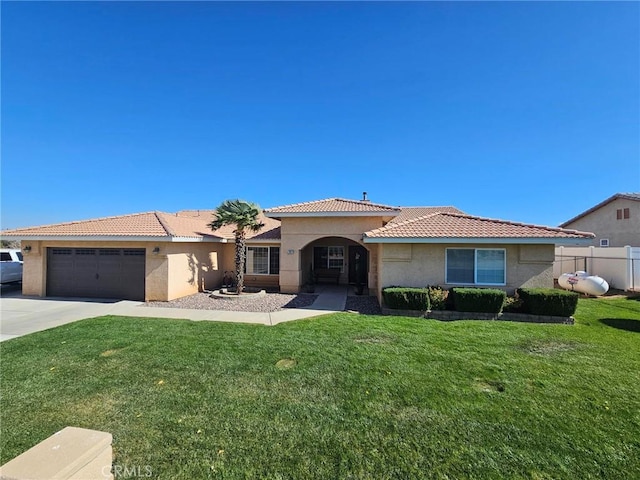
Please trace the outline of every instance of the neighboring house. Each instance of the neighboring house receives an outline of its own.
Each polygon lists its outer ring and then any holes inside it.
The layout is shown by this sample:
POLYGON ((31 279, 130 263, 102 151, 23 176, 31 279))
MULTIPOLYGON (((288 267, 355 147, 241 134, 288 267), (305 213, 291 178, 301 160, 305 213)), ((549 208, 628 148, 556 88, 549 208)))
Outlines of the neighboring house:
POLYGON ((560 227, 592 232, 596 233, 595 238, 587 245, 599 247, 609 247, 640 246, 640 193, 618 193, 571 219, 561 224, 560 227))
MULTIPOLYGON (((246 285, 279 287, 281 292, 298 292, 312 277, 313 271, 333 269, 341 284, 355 283, 359 277, 379 298, 382 287, 392 285, 415 286, 440 285, 446 288, 463 285, 495 287, 511 291, 520 286, 553 287, 554 245, 586 245, 594 238, 591 233, 490 219, 468 215, 453 207, 393 207, 369 202, 334 198, 266 209, 261 219, 266 225, 260 232, 248 234, 246 285)), ((21 239, 24 256, 23 294, 29 295, 127 298, 137 300, 169 300, 220 286, 225 271, 234 270, 233 227, 228 226, 212 232, 206 225, 214 218, 211 209, 170 213, 152 212, 6 231, 1 233, 4 239, 21 239)))

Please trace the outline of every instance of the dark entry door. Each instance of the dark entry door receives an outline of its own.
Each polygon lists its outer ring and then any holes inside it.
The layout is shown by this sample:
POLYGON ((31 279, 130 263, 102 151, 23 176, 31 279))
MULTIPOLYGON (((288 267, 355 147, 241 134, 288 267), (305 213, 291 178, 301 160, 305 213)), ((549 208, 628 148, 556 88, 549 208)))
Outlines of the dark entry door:
POLYGON ((368 282, 368 251, 363 247, 359 245, 351 245, 349 248, 349 264, 348 281, 352 284, 357 284, 359 283, 364 286, 367 286, 368 282))
POLYGON ((145 249, 84 248, 47 248, 47 295, 54 296, 107 298, 137 300, 144 301, 145 287, 145 249))

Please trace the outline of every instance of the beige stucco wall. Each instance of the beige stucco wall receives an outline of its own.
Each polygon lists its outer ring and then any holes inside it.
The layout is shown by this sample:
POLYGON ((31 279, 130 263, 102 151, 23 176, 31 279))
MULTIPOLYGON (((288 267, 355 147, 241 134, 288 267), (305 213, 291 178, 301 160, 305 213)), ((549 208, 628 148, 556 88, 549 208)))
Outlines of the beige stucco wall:
POLYGON ((221 245, 209 243, 190 243, 186 244, 176 243, 171 243, 161 248, 160 254, 166 257, 168 266, 167 287, 167 301, 196 293, 205 290, 212 290, 220 286, 223 273, 220 267, 221 245))
MULTIPOLYGON (((377 248, 362 244, 362 233, 383 226, 383 217, 353 217, 323 217, 283 218, 281 225, 281 251, 280 288, 283 293, 296 293, 307 279, 312 254, 311 249, 303 250, 306 246, 315 241, 327 237, 338 237, 351 240, 363 246, 369 250, 369 256, 370 266, 377 262, 377 248)), ((369 289, 377 288, 377 269, 370 267, 369 278, 369 289)), ((326 245, 341 245, 332 240, 326 245)), ((348 270, 348 264, 342 277, 346 278, 348 270)), ((345 258, 345 263, 349 260, 345 258)))
POLYGON ((609 247, 636 246, 640 246, 640 202, 632 200, 617 198, 609 203, 565 226, 566 228, 596 233, 596 237, 589 245, 600 247, 600 239, 609 239, 609 247), (629 207, 630 218, 618 220, 616 213, 618 209, 623 209, 629 207))
POLYGON ((502 245, 480 244, 476 245, 446 244, 379 244, 381 251, 379 259, 380 279, 378 297, 382 288, 393 285, 417 287, 423 287, 429 285, 439 285, 445 288, 453 287, 458 285, 445 283, 445 268, 446 248, 504 248, 506 252, 507 271, 506 276, 506 285, 492 288, 502 288, 511 294, 517 287, 553 287, 553 275, 554 245, 502 245))
POLYGON ((222 271, 220 267, 220 258, 223 245, 214 243, 178 243, 156 242, 89 242, 67 241, 22 241, 23 247, 28 244, 32 247, 30 252, 24 254, 23 278, 22 288, 25 295, 46 296, 46 247, 113 248, 146 248, 145 273, 145 301, 155 300, 166 301, 195 293, 204 288, 211 289, 220 285, 222 278, 222 271), (161 251, 157 254, 151 253, 155 247, 159 247, 161 251))

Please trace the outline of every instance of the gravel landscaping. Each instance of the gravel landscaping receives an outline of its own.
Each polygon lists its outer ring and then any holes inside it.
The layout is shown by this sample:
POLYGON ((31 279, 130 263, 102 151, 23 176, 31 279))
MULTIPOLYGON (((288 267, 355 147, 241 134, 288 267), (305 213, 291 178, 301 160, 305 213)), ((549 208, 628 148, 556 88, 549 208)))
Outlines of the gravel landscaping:
MULTIPOLYGON (((208 293, 199 293, 166 302, 157 301, 144 303, 146 307, 155 307, 233 311, 256 312, 274 312, 284 309, 310 307, 319 295, 309 294, 305 293, 293 294, 269 293, 260 297, 249 297, 239 300, 235 300, 211 298, 208 293)), ((381 310, 376 297, 365 295, 358 296, 348 295, 345 310, 362 314, 371 315, 381 314, 381 310)))
POLYGON ((363 295, 359 296, 348 296, 347 298, 345 310, 355 312, 362 314, 371 315, 376 315, 381 314, 381 310, 377 298, 374 296, 363 295))
POLYGON ((212 298, 206 293, 198 293, 193 295, 166 302, 147 302, 144 306, 151 307, 160 307, 233 311, 256 312, 273 312, 278 311, 284 308, 302 308, 310 306, 318 296, 314 294, 290 294, 268 293, 264 296, 236 300, 220 299, 212 298))

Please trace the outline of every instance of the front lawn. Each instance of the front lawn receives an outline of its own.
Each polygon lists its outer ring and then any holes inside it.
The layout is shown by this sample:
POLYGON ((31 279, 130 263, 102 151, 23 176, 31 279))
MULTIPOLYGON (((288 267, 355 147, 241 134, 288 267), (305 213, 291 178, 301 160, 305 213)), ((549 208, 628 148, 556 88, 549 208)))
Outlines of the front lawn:
POLYGON ((105 317, 83 321, 1 343, 0 462, 5 462, 69 424, 113 433, 115 468, 163 479, 248 478, 295 479, 521 478, 539 479, 640 478, 640 301, 617 299, 581 299, 574 326, 465 321, 447 323, 413 318, 337 314, 273 327, 178 320, 105 317))

